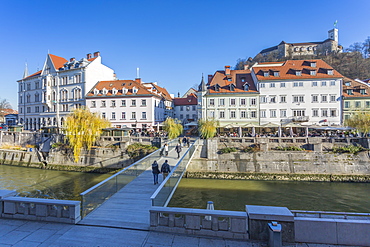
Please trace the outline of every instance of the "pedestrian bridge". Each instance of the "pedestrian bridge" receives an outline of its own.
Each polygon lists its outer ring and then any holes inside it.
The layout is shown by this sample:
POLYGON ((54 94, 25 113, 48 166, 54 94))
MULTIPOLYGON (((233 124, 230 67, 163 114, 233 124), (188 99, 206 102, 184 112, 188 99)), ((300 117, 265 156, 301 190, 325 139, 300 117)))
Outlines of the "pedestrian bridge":
POLYGON ((160 149, 154 152, 91 188, 81 194, 82 220, 77 224, 99 226, 106 226, 124 228, 148 230, 150 226, 150 215, 149 210, 154 206, 166 206, 170 200, 185 170, 195 151, 197 144, 197 140, 191 143, 189 148, 183 146, 180 158, 177 158, 177 154, 174 148, 179 141, 176 139, 169 143, 169 153, 167 157, 160 156, 160 149), (161 175, 159 177, 159 184, 153 185, 153 176, 151 170, 151 164, 156 160, 161 167, 162 163, 167 159, 171 167, 171 172, 164 181, 161 175))

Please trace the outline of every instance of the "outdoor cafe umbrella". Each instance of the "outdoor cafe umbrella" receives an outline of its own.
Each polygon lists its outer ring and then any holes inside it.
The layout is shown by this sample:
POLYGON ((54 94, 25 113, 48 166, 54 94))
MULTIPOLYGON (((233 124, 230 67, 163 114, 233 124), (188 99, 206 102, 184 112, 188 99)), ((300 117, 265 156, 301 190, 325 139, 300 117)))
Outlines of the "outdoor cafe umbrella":
POLYGON ((259 127, 259 125, 253 123, 249 123, 245 125, 242 127, 248 128, 252 128, 252 137, 255 137, 256 133, 255 132, 255 127, 259 127))

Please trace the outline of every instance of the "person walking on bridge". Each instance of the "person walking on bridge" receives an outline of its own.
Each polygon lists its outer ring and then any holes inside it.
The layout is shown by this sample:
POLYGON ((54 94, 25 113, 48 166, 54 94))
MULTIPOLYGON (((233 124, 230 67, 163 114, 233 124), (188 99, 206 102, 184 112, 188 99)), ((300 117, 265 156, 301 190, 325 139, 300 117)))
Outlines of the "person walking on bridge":
POLYGON ((178 157, 176 158, 180 158, 180 154, 182 150, 181 145, 182 144, 177 144, 176 148, 175 146, 176 153, 177 151, 178 157))
POLYGON ((162 164, 161 168, 161 172, 163 175, 163 181, 165 180, 167 176, 170 171, 170 167, 168 163, 168 160, 164 160, 166 161, 162 164))
POLYGON ((154 161, 152 165, 152 171, 154 178, 154 185, 158 184, 158 176, 160 172, 159 167, 157 161, 154 161))

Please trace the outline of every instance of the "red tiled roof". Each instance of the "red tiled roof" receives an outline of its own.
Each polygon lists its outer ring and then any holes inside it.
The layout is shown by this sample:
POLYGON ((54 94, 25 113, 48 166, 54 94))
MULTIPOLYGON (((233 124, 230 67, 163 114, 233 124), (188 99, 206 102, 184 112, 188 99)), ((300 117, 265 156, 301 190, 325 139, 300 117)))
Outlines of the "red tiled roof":
POLYGON ((165 98, 169 96, 167 90, 164 89, 155 85, 153 85, 159 88, 155 89, 154 87, 152 91, 147 87, 140 83, 134 80, 114 80, 112 81, 101 81, 99 82, 88 92, 87 97, 102 97, 111 96, 136 96, 149 95, 159 97, 163 97, 165 98), (101 91, 96 96, 94 93, 94 89, 100 90, 104 89, 108 90, 107 94, 103 95, 101 91), (115 88, 119 91, 115 94, 114 95, 112 91, 114 87, 115 88), (125 88, 129 91, 125 94, 123 94, 122 89, 125 88), (133 93, 133 89, 135 86, 138 90, 136 94, 133 93), (161 92, 162 94, 160 95, 155 92, 161 92))
POLYGON ((319 58, 315 60, 288 60, 281 66, 258 66, 261 65, 267 65, 270 63, 261 63, 252 67, 254 73, 259 81, 268 80, 286 80, 301 79, 324 78, 339 78, 344 77, 340 73, 335 70, 329 65, 319 58), (265 77, 263 71, 276 71, 277 69, 279 72, 279 76, 274 76, 271 72, 268 77, 265 77), (295 71, 300 70, 302 71, 301 76, 296 75, 295 71), (309 70, 316 70, 316 75, 311 75, 309 70), (316 67, 311 67, 309 63, 314 62, 316 63, 316 67), (326 70, 333 70, 333 75, 329 75, 326 70))
POLYGON ((59 69, 62 68, 65 63, 68 62, 66 59, 52 54, 49 54, 50 57, 52 61, 55 68, 55 69, 59 69))
POLYGON ((24 78, 25 79, 35 76, 37 76, 41 74, 42 70, 39 71, 34 73, 24 78))
POLYGON ((253 92, 257 92, 257 90, 254 84, 251 74, 250 70, 230 70, 230 75, 226 75, 224 71, 217 71, 214 75, 209 83, 207 84, 209 88, 209 93, 230 93, 253 92), (247 91, 244 90, 244 84, 245 84, 248 83, 249 85, 249 90, 247 91), (235 85, 234 91, 232 91, 230 87, 231 83, 235 85), (215 90, 215 86, 217 83, 220 87, 218 91, 215 90), (243 81, 244 78, 244 83, 243 81))
POLYGON ((351 78, 344 77, 343 82, 343 96, 346 98, 351 98, 370 97, 370 87, 368 84, 359 82, 355 80, 349 79, 351 78), (352 90, 353 95, 349 95, 347 92, 348 89, 352 90), (365 94, 361 94, 361 89, 365 89, 365 94), (346 83, 350 82, 350 86, 346 86, 346 83))
POLYGON ((173 101, 175 106, 184 105, 197 105, 198 101, 197 102, 197 97, 192 93, 187 96, 187 98, 174 98, 174 100, 173 101))
POLYGON ((9 114, 18 114, 18 111, 17 111, 13 109, 3 109, 4 115, 5 116, 9 114))

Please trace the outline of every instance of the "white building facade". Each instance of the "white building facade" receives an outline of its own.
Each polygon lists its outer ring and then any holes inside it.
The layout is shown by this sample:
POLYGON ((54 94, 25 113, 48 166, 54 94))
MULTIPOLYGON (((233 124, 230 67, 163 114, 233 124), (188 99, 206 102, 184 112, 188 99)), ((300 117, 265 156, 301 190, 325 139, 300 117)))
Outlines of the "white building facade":
POLYGON ((74 57, 68 61, 64 58, 48 54, 45 62, 41 70, 29 76, 25 73, 24 78, 18 81, 19 88, 18 95, 19 99, 18 103, 19 123, 24 125, 25 130, 37 130, 45 126, 54 126, 59 127, 63 125, 66 116, 74 109, 86 105, 85 94, 100 80, 113 80, 115 77, 114 71, 110 68, 102 64, 101 57, 99 52, 95 52, 93 56, 90 54, 78 61, 74 57))
POLYGON ((272 123, 281 125, 293 122, 298 123, 304 123, 308 125, 341 125, 342 113, 342 82, 343 76, 336 71, 322 60, 289 60, 285 62, 255 64, 252 68, 252 75, 260 95, 260 124, 272 123))
POLYGON ((174 98, 173 103, 174 101, 174 118, 178 119, 184 124, 192 122, 196 122, 198 119, 197 105, 198 105, 197 97, 195 93, 189 93, 191 94, 186 94, 181 98, 174 98))
POLYGON ((98 82, 90 91, 87 95, 87 105, 91 112, 95 112, 100 113, 102 117, 107 119, 111 122, 113 127, 119 128, 128 127, 143 130, 157 130, 160 123, 161 123, 168 117, 172 117, 172 98, 165 89, 160 87, 155 83, 142 83, 140 79, 134 80, 125 80, 103 81, 98 82))

